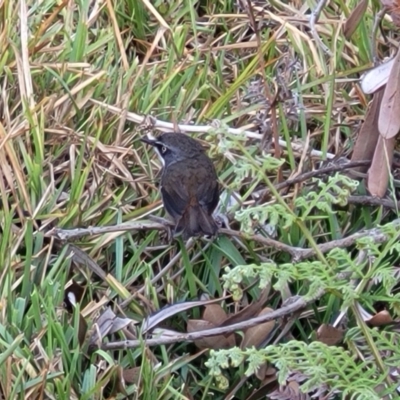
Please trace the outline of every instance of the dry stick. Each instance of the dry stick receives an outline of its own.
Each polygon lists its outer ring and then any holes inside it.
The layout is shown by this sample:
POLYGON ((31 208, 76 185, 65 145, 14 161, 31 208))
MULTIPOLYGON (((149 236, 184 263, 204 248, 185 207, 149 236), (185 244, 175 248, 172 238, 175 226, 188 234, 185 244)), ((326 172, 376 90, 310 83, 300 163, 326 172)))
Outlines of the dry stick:
MULTIPOLYGON (((371 160, 360 160, 358 161, 350 162, 343 164, 336 164, 332 165, 312 171, 301 174, 291 179, 285 180, 287 181, 275 185, 276 190, 280 190, 293 185, 304 181, 314 177, 326 174, 333 172, 336 172, 361 166, 371 165, 371 160)), ((259 195, 263 200, 266 195, 270 193, 270 189, 265 189, 256 193, 258 197, 259 195)))
MULTIPOLYGON (((288 245, 260 235, 249 235, 242 232, 235 231, 228 229, 220 229, 220 232, 232 236, 237 236, 243 239, 253 240, 257 242, 277 249, 289 253, 292 257, 294 263, 314 256, 317 252, 312 248, 307 248, 305 249, 297 247, 293 247, 288 245)), ((358 232, 345 238, 336 240, 318 245, 318 249, 324 254, 335 248, 342 248, 349 247, 355 244, 357 240, 367 236, 372 237, 375 243, 381 243, 387 240, 387 236, 378 228, 374 228, 372 229, 358 232)), ((400 218, 393 221, 396 226, 400 225, 400 218)))
MULTIPOLYGON (((325 290, 321 289, 311 298, 306 298, 299 296, 294 296, 290 298, 283 304, 281 308, 254 318, 229 325, 204 330, 196 332, 180 334, 178 333, 173 336, 136 340, 128 340, 106 343, 101 345, 101 350, 116 350, 140 347, 143 343, 147 346, 165 345, 180 342, 194 341, 202 338, 220 335, 225 335, 240 330, 244 330, 256 325, 287 316, 295 313, 303 309, 309 304, 320 298, 325 294, 325 290)), ((154 336, 158 334, 162 334, 162 330, 159 329, 154 332, 154 336)), ((400 225, 400 219, 394 221, 396 225, 400 225)), ((375 235, 374 240, 380 238, 375 235)), ((358 262, 362 262, 362 258, 359 258, 358 262)))
POLYGON ((46 233, 46 236, 53 236, 61 240, 66 240, 75 239, 84 236, 89 236, 102 234, 116 232, 136 231, 147 230, 166 230, 168 225, 160 223, 147 220, 140 221, 134 221, 111 226, 97 227, 79 228, 68 230, 61 229, 55 228, 46 233))
MULTIPOLYGON (((209 125, 195 125, 179 124, 176 126, 172 123, 141 115, 131 112, 126 112, 126 119, 141 125, 148 121, 149 127, 163 131, 174 131, 177 127, 181 132, 192 133, 206 133, 217 130, 215 126, 209 125)), ((226 131, 231 134, 236 135, 243 135, 249 138, 262 140, 262 135, 254 132, 236 128, 231 128, 227 127, 226 131)), ((94 99, 89 99, 92 103, 100 106, 117 115, 120 115, 126 111, 118 107, 106 104, 106 103, 98 101, 94 99)), ((287 143, 285 140, 279 139, 279 145, 286 149, 290 145, 293 151, 300 152, 303 150, 303 145, 296 143, 287 143)), ((310 157, 321 158, 325 157, 328 159, 332 159, 336 157, 334 154, 330 153, 323 154, 323 152, 318 150, 312 150, 309 154, 310 157)))
POLYGON ((375 16, 374 21, 372 32, 370 48, 371 48, 372 62, 373 60, 374 65, 376 65, 378 61, 376 45, 376 40, 377 32, 379 28, 379 25, 387 10, 384 6, 375 16))
POLYGON ((214 328, 191 333, 179 334, 173 337, 159 338, 143 340, 127 340, 102 344, 100 349, 107 350, 113 350, 140 347, 143 344, 150 346, 170 344, 180 342, 192 341, 206 337, 207 337, 230 333, 239 330, 246 329, 259 324, 265 322, 280 318, 306 307, 310 303, 321 297, 325 293, 322 291, 311 299, 306 299, 302 297, 298 296, 288 299, 287 303, 291 303, 283 306, 279 309, 248 320, 227 326, 214 328))
POLYGON ((315 255, 314 249, 305 249, 291 246, 286 244, 264 236, 256 234, 247 234, 243 232, 225 228, 220 228, 219 232, 228 236, 237 237, 247 240, 251 240, 290 254, 294 260, 301 258, 303 254, 304 254, 308 251, 313 251, 315 255))
MULTIPOLYGON (((165 224, 154 222, 142 221, 125 223, 114 226, 101 227, 81 228, 70 230, 65 230, 56 228, 47 233, 47 236, 53 236, 62 240, 80 237, 87 235, 95 235, 112 232, 122 232, 136 230, 148 230, 152 229, 161 230, 169 229, 169 220, 165 224)), ((219 232, 228 236, 238 237, 248 240, 252 240, 265 245, 287 253, 292 256, 293 262, 297 262, 315 256, 316 252, 313 248, 305 248, 294 247, 264 236, 256 234, 250 234, 225 228, 221 228, 219 232)), ((375 243, 381 243, 387 240, 387 237, 380 228, 374 228, 369 230, 361 231, 342 239, 336 240, 318 245, 319 252, 326 253, 335 248, 343 248, 352 246, 360 239, 367 236, 372 237, 375 243)), ((392 222, 396 227, 400 226, 400 217, 392 222)))
POLYGON ((319 0, 319 1, 316 8, 312 11, 310 19, 310 26, 311 32, 317 44, 323 51, 325 53, 332 57, 333 55, 332 53, 327 46, 323 43, 316 30, 315 26, 318 21, 318 20, 323 9, 327 2, 327 0, 319 0))
POLYGON ((388 199, 382 199, 377 197, 367 196, 349 196, 347 200, 348 204, 368 205, 373 206, 383 206, 383 207, 395 210, 399 210, 400 208, 400 201, 396 202, 392 200, 388 199))
MULTIPOLYGON (((367 236, 373 239, 374 243, 382 243, 388 240, 388 236, 384 234, 380 228, 372 228, 374 229, 367 230, 353 234, 346 238, 341 239, 322 244, 318 246, 322 253, 326 253, 331 250, 335 248, 342 248, 349 247, 353 245, 360 239, 367 236)), ((314 249, 306 249, 300 256, 296 261, 308 258, 314 255, 315 253, 314 249)), ((400 219, 397 219, 391 222, 397 227, 400 227, 400 219)))
MULTIPOLYGON (((133 221, 112 226, 79 228, 67 230, 55 228, 48 232, 45 236, 55 237, 61 240, 67 240, 76 239, 83 236, 97 235, 114 232, 121 232, 145 230, 165 230, 169 228, 170 222, 165 219, 165 223, 146 221, 133 221)), ((293 247, 270 238, 255 234, 256 235, 249 235, 242 232, 224 228, 222 228, 218 231, 229 236, 242 238, 255 241, 288 253, 292 255, 295 258, 308 251, 315 251, 312 249, 306 249, 293 247)))

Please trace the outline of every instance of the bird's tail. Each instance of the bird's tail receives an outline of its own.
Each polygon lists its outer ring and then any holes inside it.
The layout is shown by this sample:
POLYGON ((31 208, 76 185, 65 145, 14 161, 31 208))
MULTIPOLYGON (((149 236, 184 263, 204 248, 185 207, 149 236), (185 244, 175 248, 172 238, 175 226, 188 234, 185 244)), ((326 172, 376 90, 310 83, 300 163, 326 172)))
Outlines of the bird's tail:
POLYGON ((175 237, 182 233, 182 238, 186 240, 191 237, 202 236, 213 236, 218 232, 218 227, 212 216, 203 210, 200 205, 196 205, 188 208, 181 218, 177 222, 175 229, 175 237))

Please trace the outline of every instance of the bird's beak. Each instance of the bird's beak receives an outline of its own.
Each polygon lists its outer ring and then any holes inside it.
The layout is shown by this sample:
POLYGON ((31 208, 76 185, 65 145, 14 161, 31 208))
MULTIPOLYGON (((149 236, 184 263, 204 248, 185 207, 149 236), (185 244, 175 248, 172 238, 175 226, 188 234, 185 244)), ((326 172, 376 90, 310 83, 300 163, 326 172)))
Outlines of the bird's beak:
POLYGON ((139 141, 141 141, 150 145, 154 146, 156 144, 156 140, 155 139, 151 139, 147 137, 143 137, 139 139, 141 140, 139 141))
POLYGON ((157 142, 157 138, 150 133, 148 133, 147 136, 142 137, 140 140, 145 143, 150 145, 155 146, 156 142, 157 142))
POLYGON ((140 142, 141 141, 152 146, 153 146, 154 149, 157 155, 161 161, 164 166, 165 164, 165 162, 159 151, 158 147, 156 146, 160 144, 160 143, 153 135, 149 134, 145 137, 140 138, 140 142))

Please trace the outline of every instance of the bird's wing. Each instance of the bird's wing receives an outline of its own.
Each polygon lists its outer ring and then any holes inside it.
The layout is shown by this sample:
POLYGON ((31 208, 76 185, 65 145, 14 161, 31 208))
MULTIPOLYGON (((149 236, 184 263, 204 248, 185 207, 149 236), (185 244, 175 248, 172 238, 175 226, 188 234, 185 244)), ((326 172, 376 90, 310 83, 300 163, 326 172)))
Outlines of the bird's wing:
POLYGON ((220 190, 218 181, 214 179, 206 180, 200 184, 198 189, 198 193, 202 193, 202 196, 197 197, 201 200, 199 202, 203 209, 205 209, 210 215, 214 211, 218 204, 220 195, 220 190))
POLYGON ((162 197, 164 206, 166 210, 174 219, 178 219, 181 217, 187 206, 189 201, 189 195, 187 191, 185 186, 181 182, 177 182, 168 178, 169 175, 167 175, 162 178, 161 193, 162 197))

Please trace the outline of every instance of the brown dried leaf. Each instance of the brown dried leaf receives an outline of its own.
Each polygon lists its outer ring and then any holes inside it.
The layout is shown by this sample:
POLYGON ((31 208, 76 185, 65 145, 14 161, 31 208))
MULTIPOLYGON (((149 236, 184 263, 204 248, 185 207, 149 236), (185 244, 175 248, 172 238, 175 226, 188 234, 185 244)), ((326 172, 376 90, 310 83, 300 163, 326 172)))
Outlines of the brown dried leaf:
POLYGON ((227 319, 227 315, 224 309, 218 304, 210 304, 206 306, 203 315, 203 319, 209 322, 210 322, 216 326, 218 326, 227 319))
POLYGON ((343 29, 343 33, 346 39, 350 39, 353 34, 354 33, 363 17, 368 6, 368 0, 361 0, 353 10, 347 19, 347 20, 344 25, 343 29))
MULTIPOLYGON (((367 160, 372 160, 379 136, 378 123, 380 105, 383 97, 383 90, 380 90, 373 95, 373 98, 368 107, 363 125, 362 125, 354 147, 351 159, 352 161, 367 160)), ((360 172, 366 172, 368 168, 367 166, 362 166, 353 169, 360 172)))
MULTIPOLYGON (((382 395, 386 390, 387 389, 385 384, 378 384, 374 389, 375 391, 379 396, 383 396, 383 397, 380 397, 381 400, 390 400, 392 397, 389 395, 384 396, 382 395)), ((397 380, 397 377, 396 378, 397 380)))
POLYGON ((107 307, 103 313, 99 317, 93 326, 93 330, 92 335, 89 341, 89 346, 92 346, 101 341, 108 333, 112 327, 113 321, 116 316, 110 307, 107 307))
POLYGON ((202 306, 206 306, 214 303, 219 302, 223 299, 214 299, 212 300, 200 300, 184 302, 177 303, 169 305, 161 309, 147 317, 143 323, 142 332, 146 332, 152 329, 166 319, 176 314, 195 307, 202 306))
MULTIPOLYGON (((229 336, 220 335, 209 337, 205 337, 201 339, 194 341, 195 345, 200 349, 204 349, 208 348, 213 349, 220 349, 234 347, 236 343, 234 334, 227 335, 229 336)), ((187 327, 187 332, 190 333, 215 328, 215 325, 208 321, 200 320, 195 320, 191 319, 193 320, 188 320, 187 327)))
POLYGON ((382 310, 373 316, 373 317, 365 321, 371 326, 381 326, 389 324, 393 322, 393 320, 390 314, 387 310, 382 310))
POLYGON ((79 317, 79 323, 77 335, 78 335, 78 341, 81 346, 84 344, 88 328, 87 322, 80 312, 79 317))
MULTIPOLYGON (((125 379, 124 380, 125 372, 122 367, 118 365, 119 366, 115 366, 115 370, 114 370, 112 375, 110 378, 110 385, 112 382, 112 389, 110 395, 115 398, 118 394, 123 394, 124 396, 128 396, 125 385, 126 380, 125 379)), ((140 373, 140 368, 139 371, 140 373)))
POLYGON ((282 386, 277 390, 269 394, 269 398, 271 399, 288 400, 307 400, 311 399, 311 396, 300 391, 300 385, 298 382, 292 381, 285 386, 282 386))
MULTIPOLYGON (((254 346, 257 347, 265 340, 272 331, 275 325, 275 321, 272 320, 246 329, 245 334, 243 340, 241 344, 241 348, 243 349, 254 346)), ((272 312, 273 309, 266 307, 257 315, 259 316, 268 313, 272 312)))
POLYGON ((100 267, 86 252, 82 250, 76 245, 70 243, 68 246, 68 250, 73 262, 79 265, 82 265, 90 269, 102 279, 106 279, 106 274, 100 267))
POLYGON ((136 384, 136 386, 139 382, 140 373, 141 367, 132 367, 134 368, 124 369, 122 375, 126 383, 131 384, 136 384))
POLYGON ((93 325, 92 332, 89 342, 89 346, 94 346, 97 342, 97 344, 108 334, 114 333, 127 327, 128 325, 137 323, 136 321, 129 318, 123 318, 117 317, 110 307, 107 307, 100 315, 97 319, 93 325))
POLYGON ((268 364, 269 363, 265 362, 259 366, 255 372, 255 376, 261 381, 262 381, 265 379, 268 369, 268 364))
POLYGON ((382 6, 388 9, 388 11, 392 19, 395 26, 400 27, 400 2, 397 0, 381 0, 382 6))
POLYGON ((395 138, 385 139, 380 135, 378 141, 370 168, 368 169, 367 187, 371 195, 381 197, 385 195, 388 185, 390 170, 391 168, 394 150, 395 138))
POLYGON ((269 290, 265 289, 261 293, 259 299, 255 302, 244 308, 237 313, 229 316, 223 323, 218 325, 219 327, 228 326, 240 322, 242 322, 251 318, 259 312, 267 299, 269 294, 269 290))
POLYGON ((381 3, 383 7, 388 8, 386 9, 391 10, 393 8, 395 8, 400 7, 400 4, 398 0, 380 0, 381 3))
POLYGON ((272 368, 269 368, 266 373, 265 378, 260 385, 260 387, 249 396, 246 400, 264 400, 268 398, 270 398, 269 395, 272 391, 278 387, 277 382, 276 370, 272 368))
POLYGON ((109 334, 112 334, 124 329, 129 325, 134 323, 137 322, 129 318, 126 318, 116 317, 113 322, 112 327, 109 332, 109 334))
POLYGON ((395 137, 400 132, 400 49, 396 55, 385 89, 380 110, 378 123, 379 131, 383 138, 388 139, 395 137))
POLYGON ((327 324, 322 324, 317 331, 317 340, 325 344, 330 346, 335 345, 339 343, 343 340, 344 334, 344 330, 337 328, 327 324))
POLYGON ((381 0, 381 5, 389 10, 390 10, 394 8, 400 8, 400 4, 399 0, 381 0))

